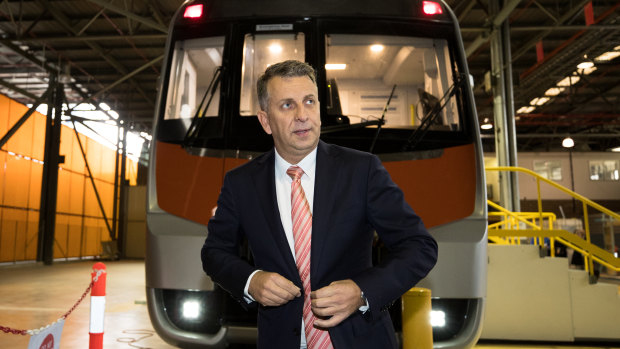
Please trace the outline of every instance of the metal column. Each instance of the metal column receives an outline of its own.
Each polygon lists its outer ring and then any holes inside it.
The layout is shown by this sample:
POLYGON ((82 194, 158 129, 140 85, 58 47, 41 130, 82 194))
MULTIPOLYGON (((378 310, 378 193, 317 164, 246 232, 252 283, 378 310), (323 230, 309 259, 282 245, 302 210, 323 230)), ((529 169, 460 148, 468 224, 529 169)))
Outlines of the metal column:
MULTIPOLYGON (((498 166, 516 166, 516 151, 511 158, 510 144, 516 144, 516 136, 514 126, 514 117, 510 121, 507 112, 507 107, 512 108, 512 89, 508 90, 511 95, 507 99, 506 78, 504 64, 505 60, 504 37, 501 30, 493 30, 490 46, 491 50, 491 57, 492 69, 491 67, 495 128, 495 146, 498 166), (510 99, 510 103, 506 102, 510 99)), ((518 201, 518 194, 513 186, 513 181, 510 173, 503 171, 499 173, 500 199, 500 204, 507 209, 513 211, 519 209, 514 205, 513 196, 517 196, 516 200, 518 201)), ((499 8, 501 0, 493 0, 489 2, 489 8, 491 16, 496 16, 499 12, 499 8)), ((505 19, 500 26, 504 26, 505 19)), ((508 52, 511 47, 507 47, 508 52)), ((506 64, 510 64, 509 60, 506 64)))
MULTIPOLYGON (((501 27, 503 52, 503 64, 504 78, 506 114, 506 132, 508 136, 508 158, 510 166, 518 166, 515 117, 515 113, 514 102, 512 61, 509 20, 505 20, 501 27)), ((510 182, 512 193, 512 210, 515 212, 520 212, 520 195, 517 172, 510 172, 510 182)), ((506 1, 504 0, 504 6, 506 6, 506 1)))
POLYGON ((55 235, 55 226, 57 195, 59 154, 62 108, 62 103, 64 91, 64 85, 58 82, 56 74, 54 74, 50 76, 50 89, 49 98, 47 115, 43 170, 42 177, 38 238, 37 261, 43 261, 44 264, 51 265, 53 261, 53 250, 55 235))

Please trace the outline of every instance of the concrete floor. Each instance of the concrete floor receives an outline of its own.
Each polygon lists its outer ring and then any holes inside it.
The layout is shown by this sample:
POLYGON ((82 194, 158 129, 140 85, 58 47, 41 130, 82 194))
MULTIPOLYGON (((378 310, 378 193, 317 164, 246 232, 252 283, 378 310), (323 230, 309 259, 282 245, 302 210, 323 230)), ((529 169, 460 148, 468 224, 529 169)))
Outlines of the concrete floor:
MULTIPOLYGON (((91 278, 90 274, 94 261, 82 261, 78 262, 57 262, 52 267, 34 263, 0 266, 0 326, 22 329, 32 329, 42 327, 55 321, 72 307, 89 285, 91 278)), ((104 345, 104 349, 141 348, 161 349, 176 348, 167 344, 155 333, 149 319, 146 304, 143 261, 116 261, 105 263, 107 268, 106 307, 104 345)), ((82 349, 88 347, 89 311, 89 294, 83 302, 75 309, 65 322, 62 334, 60 348, 65 349, 82 349)), ((508 343, 480 343, 474 348, 495 349, 539 349, 620 348, 606 344, 585 346, 572 344, 508 343)), ((0 332, 0 348, 27 348, 30 336, 13 335, 0 332)))

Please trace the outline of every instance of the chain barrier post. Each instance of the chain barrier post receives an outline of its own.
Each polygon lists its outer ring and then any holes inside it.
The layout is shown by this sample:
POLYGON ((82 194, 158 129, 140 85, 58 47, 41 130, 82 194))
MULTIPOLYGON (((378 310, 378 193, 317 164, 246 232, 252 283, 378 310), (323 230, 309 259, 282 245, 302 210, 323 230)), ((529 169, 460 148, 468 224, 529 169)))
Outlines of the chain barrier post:
POLYGON ((106 272, 106 267, 104 263, 99 262, 94 264, 93 268, 92 277, 91 301, 90 312, 89 349, 103 349, 104 320, 105 304, 106 272))

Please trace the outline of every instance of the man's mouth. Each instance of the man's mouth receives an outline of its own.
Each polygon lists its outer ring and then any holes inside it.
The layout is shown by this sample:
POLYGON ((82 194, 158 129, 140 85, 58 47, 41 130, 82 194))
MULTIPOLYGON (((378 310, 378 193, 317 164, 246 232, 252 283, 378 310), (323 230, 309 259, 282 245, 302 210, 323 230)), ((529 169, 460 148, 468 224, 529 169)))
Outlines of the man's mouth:
POLYGON ((305 134, 309 133, 310 129, 304 129, 302 130, 297 130, 292 132, 295 134, 300 136, 307 135, 305 134))

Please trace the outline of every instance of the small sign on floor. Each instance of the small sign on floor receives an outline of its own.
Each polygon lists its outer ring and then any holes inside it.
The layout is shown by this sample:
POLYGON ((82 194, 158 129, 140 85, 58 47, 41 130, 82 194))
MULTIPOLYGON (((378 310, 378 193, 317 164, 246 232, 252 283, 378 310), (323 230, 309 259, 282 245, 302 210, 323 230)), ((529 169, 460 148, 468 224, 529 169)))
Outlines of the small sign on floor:
POLYGON ((58 349, 60 344, 62 330, 64 325, 64 320, 60 320, 49 327, 34 335, 32 335, 27 349, 58 349))

